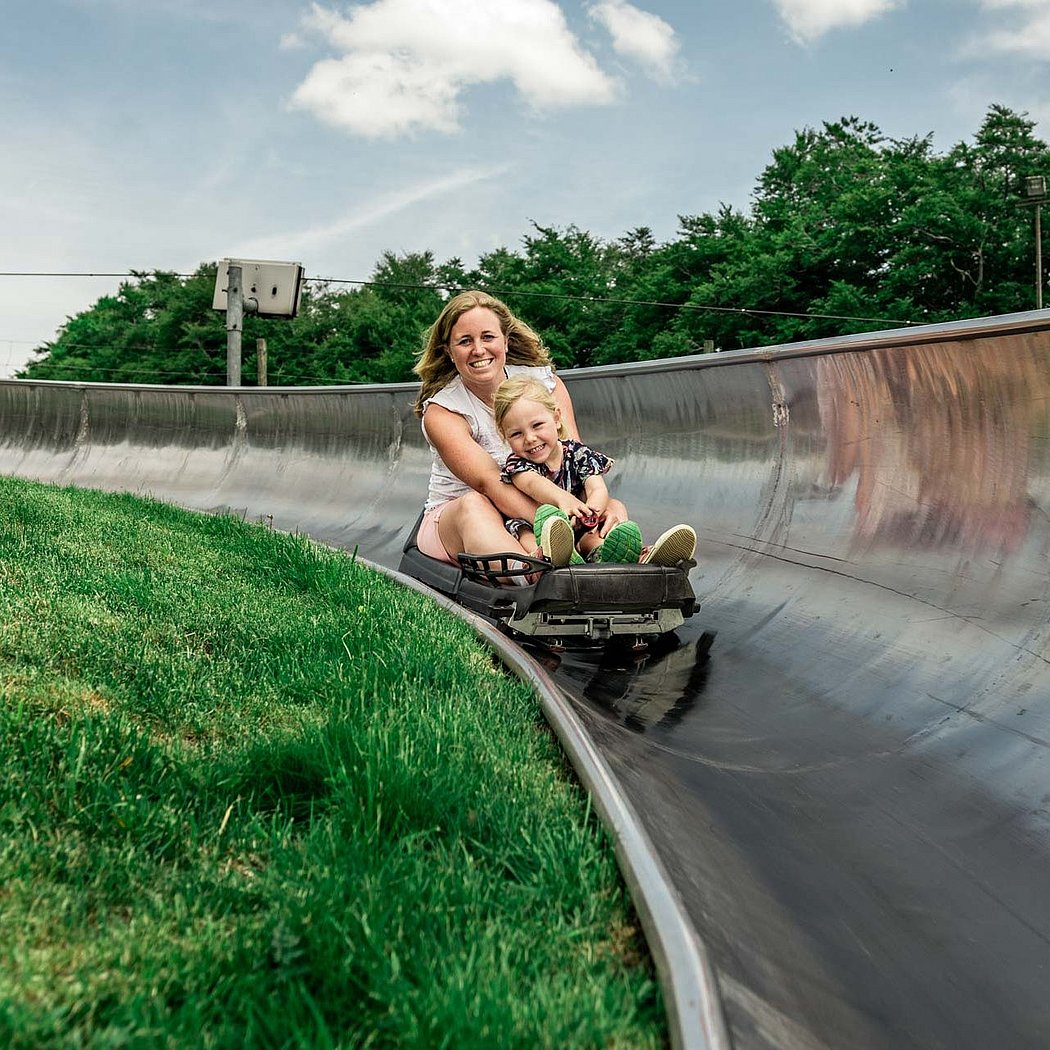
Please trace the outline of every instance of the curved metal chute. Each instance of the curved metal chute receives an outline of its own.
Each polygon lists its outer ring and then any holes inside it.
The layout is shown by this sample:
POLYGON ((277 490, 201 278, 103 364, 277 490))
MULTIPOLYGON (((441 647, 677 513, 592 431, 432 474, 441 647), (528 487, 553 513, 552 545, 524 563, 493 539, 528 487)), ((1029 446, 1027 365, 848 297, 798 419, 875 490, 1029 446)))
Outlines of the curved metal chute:
MULTIPOLYGON (((565 373, 586 438, 618 461, 609 483, 650 537, 679 519, 696 526, 701 543, 692 582, 702 608, 667 645, 635 660, 566 653, 554 673, 645 826, 714 962, 734 1043, 737 1047, 1040 1046, 1050 1041, 1046 988, 1050 957, 1050 319, 1043 312, 739 352, 565 373)), ((351 549, 393 568, 425 494, 429 463, 406 385, 302 390, 139 387, 0 381, 0 471, 53 482, 138 492, 207 511, 227 509, 351 549)))

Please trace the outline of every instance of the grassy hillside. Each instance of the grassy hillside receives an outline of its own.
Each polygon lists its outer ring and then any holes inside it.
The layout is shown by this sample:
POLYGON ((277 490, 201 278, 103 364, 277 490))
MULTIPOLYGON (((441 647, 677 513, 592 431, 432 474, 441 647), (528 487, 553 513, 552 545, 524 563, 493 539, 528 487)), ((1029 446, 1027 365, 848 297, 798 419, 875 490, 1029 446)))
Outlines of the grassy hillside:
POLYGON ((158 503, 0 479, 0 1042, 11 1047, 84 1046, 326 1047, 659 1046, 667 1039, 655 977, 604 835, 560 756, 529 689, 496 666, 463 624, 342 554, 238 520, 194 515, 158 503))

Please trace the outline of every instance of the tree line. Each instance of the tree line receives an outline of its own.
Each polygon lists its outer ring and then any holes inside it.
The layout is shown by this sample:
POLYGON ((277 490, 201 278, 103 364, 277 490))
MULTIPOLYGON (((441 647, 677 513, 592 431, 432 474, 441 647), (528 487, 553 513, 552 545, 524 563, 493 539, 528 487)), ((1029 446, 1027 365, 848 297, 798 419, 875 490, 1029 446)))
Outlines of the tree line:
MULTIPOLYGON (((676 237, 660 244, 643 226, 607 241, 573 225, 563 229, 534 224, 517 251, 499 247, 468 267, 457 257, 438 262, 433 252, 383 254, 366 283, 309 281, 298 316, 291 321, 245 316, 243 345, 245 381, 254 376, 256 338, 266 338, 271 385, 408 381, 423 334, 451 291, 476 286, 499 296, 541 333, 559 367, 582 367, 782 343, 916 323, 930 323, 1031 309, 1035 302, 1033 211, 1022 206, 1025 177, 1050 173, 1050 151, 1027 116, 993 104, 973 139, 938 154, 929 135, 895 140, 855 116, 797 132, 792 143, 776 149, 757 181, 747 213, 726 206, 711 214, 680 216, 676 237)), ((226 366, 225 317, 211 308, 216 264, 204 263, 189 277, 164 272, 138 273, 62 326, 54 340, 37 348, 20 377, 130 383, 223 384, 226 366)))

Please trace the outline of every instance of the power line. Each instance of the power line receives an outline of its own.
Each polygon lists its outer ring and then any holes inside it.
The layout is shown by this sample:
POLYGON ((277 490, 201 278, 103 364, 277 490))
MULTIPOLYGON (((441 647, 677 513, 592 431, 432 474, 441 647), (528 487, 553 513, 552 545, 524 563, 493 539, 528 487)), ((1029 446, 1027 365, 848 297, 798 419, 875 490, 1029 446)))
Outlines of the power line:
MULTIPOLYGON (((33 271, 9 271, 0 273, 0 277, 38 277, 61 278, 115 278, 136 277, 144 275, 136 272, 108 273, 100 272, 55 272, 33 271)), ((191 274, 171 274, 171 276, 183 278, 194 276, 191 274)), ((168 273, 165 271, 147 271, 145 275, 160 273, 168 273)))
MULTIPOLYGON (((525 289, 500 290, 492 289, 489 293, 501 297, 530 297, 586 303, 628 306, 644 306, 687 311, 721 313, 742 316, 790 317, 799 319, 830 320, 911 326, 926 322, 894 318, 734 307, 598 296, 573 295, 566 293, 538 292, 525 289)), ((417 284, 309 276, 304 278, 307 283, 330 284, 349 284, 358 286, 407 290, 460 291, 464 286, 441 283, 417 284)), ((0 277, 103 278, 136 278, 160 274, 186 280, 196 275, 161 271, 114 273, 76 272, 9 272, 0 272, 0 277)))
POLYGON ((674 303, 646 300, 636 300, 605 297, 572 296, 559 293, 532 292, 524 290, 509 292, 496 292, 497 295, 522 295, 548 298, 567 299, 572 301, 634 306, 647 306, 703 312, 715 312, 742 315, 793 317, 797 318, 871 322, 897 324, 908 326, 921 323, 913 321, 882 317, 880 318, 848 315, 767 310, 755 308, 724 307, 686 303, 674 303))

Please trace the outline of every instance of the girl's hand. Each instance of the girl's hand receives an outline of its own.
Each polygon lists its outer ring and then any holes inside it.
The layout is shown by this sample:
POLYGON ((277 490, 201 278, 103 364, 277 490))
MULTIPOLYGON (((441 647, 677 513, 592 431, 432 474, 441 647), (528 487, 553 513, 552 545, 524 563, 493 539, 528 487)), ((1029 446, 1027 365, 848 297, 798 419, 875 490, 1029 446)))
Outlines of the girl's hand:
POLYGON ((596 529, 601 520, 604 509, 604 505, 600 505, 593 499, 588 499, 585 507, 585 511, 577 516, 576 525, 588 531, 596 529))
POLYGON ((574 521, 586 516, 590 516, 592 512, 591 508, 568 492, 563 492, 557 501, 557 506, 574 521))

